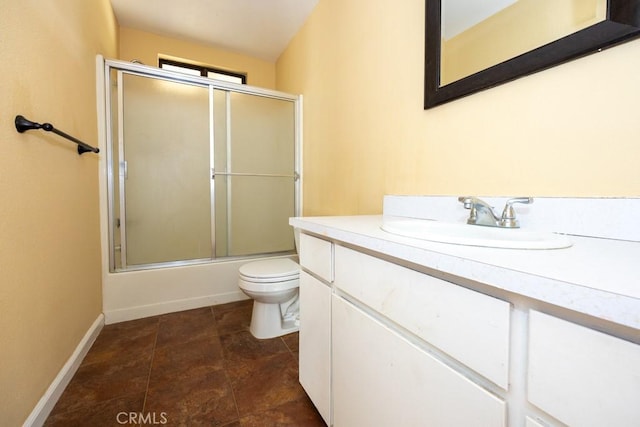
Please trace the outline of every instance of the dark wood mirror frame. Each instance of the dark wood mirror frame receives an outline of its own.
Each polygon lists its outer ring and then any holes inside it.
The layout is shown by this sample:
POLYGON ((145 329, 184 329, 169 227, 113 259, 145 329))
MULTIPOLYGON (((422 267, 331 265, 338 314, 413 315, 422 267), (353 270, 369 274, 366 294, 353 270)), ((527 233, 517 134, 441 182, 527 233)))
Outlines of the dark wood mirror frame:
POLYGON ((441 0, 426 0, 425 55, 425 93, 424 108, 427 109, 453 100, 506 82, 603 49, 631 39, 640 36, 640 0, 608 0, 606 20, 543 46, 444 86, 440 86, 441 0))

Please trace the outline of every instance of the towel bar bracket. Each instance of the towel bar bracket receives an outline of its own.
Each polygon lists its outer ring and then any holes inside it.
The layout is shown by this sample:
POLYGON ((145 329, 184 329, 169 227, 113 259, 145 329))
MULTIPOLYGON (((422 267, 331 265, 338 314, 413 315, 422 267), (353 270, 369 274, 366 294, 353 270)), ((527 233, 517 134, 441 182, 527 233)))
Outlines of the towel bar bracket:
POLYGON ((31 121, 20 115, 15 116, 15 125, 16 129, 19 133, 23 133, 28 130, 40 129, 52 132, 69 140, 70 140, 78 145, 77 150, 79 155, 89 152, 99 153, 99 149, 91 146, 78 139, 59 130, 49 123, 44 123, 42 124, 31 121))

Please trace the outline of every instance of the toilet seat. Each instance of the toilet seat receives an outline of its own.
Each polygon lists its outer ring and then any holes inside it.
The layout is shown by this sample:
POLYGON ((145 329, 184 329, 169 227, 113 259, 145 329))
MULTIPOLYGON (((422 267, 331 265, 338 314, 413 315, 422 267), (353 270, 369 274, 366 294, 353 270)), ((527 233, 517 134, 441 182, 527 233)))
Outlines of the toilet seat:
POLYGON ((292 281, 298 279, 300 268, 298 264, 289 258, 278 258, 252 262, 242 265, 239 269, 240 279, 246 282, 259 283, 265 284, 292 281))
POLYGON ((240 278, 238 283, 240 288, 246 291, 258 294, 271 294, 294 289, 299 287, 299 278, 284 281, 268 282, 258 282, 247 280, 240 278))

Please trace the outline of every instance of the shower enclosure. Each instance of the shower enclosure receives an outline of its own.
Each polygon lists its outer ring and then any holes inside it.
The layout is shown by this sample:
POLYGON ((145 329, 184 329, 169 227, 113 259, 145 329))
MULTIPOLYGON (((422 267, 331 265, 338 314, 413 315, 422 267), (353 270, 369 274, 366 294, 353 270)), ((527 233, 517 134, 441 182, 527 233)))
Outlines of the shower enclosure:
POLYGON ((136 64, 107 60, 105 64, 108 193, 110 264, 111 272, 199 263, 276 254, 292 254, 295 249, 292 229, 287 219, 300 213, 300 119, 300 97, 279 92, 181 74, 136 64))

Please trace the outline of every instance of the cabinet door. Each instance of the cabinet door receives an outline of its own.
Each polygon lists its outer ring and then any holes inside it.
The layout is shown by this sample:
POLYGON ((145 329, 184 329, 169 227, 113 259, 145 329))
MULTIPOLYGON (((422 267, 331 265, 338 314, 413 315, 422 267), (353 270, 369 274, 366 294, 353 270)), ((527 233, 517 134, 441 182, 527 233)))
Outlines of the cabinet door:
POLYGON ((345 292, 365 305, 466 365, 504 389, 508 388, 508 380, 510 303, 506 302, 416 271, 340 246, 335 246, 335 288, 345 292))
POLYGON ((299 290, 300 300, 299 360, 299 378, 300 382, 326 423, 330 426, 331 375, 331 288, 302 270, 300 274, 300 286, 299 290))
POLYGON ((574 426, 595 426, 636 427, 640 425, 640 346, 618 338, 535 311, 530 311, 528 394, 529 401, 566 424, 574 426))
POLYGON ((333 414, 335 427, 437 426, 460 427, 476 426, 497 427, 505 425, 505 402, 470 381, 387 327, 340 297, 334 296, 332 310, 333 344, 333 414))

